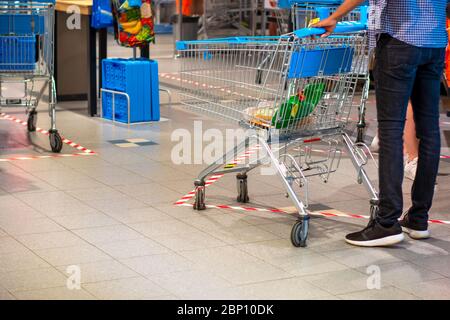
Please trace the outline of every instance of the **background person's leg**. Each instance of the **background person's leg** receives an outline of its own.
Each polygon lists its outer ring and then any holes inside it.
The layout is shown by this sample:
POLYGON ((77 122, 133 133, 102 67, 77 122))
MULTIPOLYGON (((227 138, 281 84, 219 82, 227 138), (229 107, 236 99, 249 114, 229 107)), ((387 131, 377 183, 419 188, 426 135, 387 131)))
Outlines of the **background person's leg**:
POLYGON ((410 161, 418 157, 419 140, 417 138, 414 117, 413 109, 411 103, 408 103, 407 113, 406 118, 404 133, 404 153, 410 161))
POLYGON ((412 206, 409 211, 408 218, 411 225, 423 228, 427 226, 428 212, 430 210, 434 193, 434 188, 439 165, 440 153, 439 107, 440 93, 440 81, 443 70, 444 58, 444 49, 428 49, 430 52, 430 58, 429 63, 422 65, 418 68, 411 98, 416 126, 416 133, 419 140, 419 154, 418 165, 415 180, 412 189, 412 206))
POLYGON ((414 181, 417 169, 418 155, 419 141, 416 136, 416 131, 414 119, 413 111, 411 103, 408 104, 406 119, 404 133, 404 177, 414 181))

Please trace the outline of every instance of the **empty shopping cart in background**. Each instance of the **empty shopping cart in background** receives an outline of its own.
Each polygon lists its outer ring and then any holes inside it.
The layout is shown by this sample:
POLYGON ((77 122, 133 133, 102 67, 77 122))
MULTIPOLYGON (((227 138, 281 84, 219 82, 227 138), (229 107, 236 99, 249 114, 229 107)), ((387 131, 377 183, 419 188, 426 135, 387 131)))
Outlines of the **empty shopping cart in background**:
POLYGON ((50 146, 53 152, 60 152, 62 148, 62 139, 56 128, 56 95, 53 60, 54 48, 54 1, 50 0, 33 1, 22 0, 18 1, 0 1, 0 107, 25 107, 28 115, 27 127, 30 132, 36 131, 37 112, 36 110, 46 90, 48 90, 49 115, 51 119, 51 127, 49 131, 50 146), (20 94, 12 96, 13 87, 21 85, 20 94))
POLYGON ((367 44, 366 25, 359 22, 344 22, 338 24, 335 35, 325 38, 317 37, 326 30, 317 28, 305 28, 280 37, 246 37, 210 40, 181 42, 177 44, 181 59, 181 69, 182 103, 194 110, 210 115, 217 116, 247 128, 267 132, 266 136, 258 134, 249 134, 242 143, 222 156, 200 173, 195 183, 195 196, 194 209, 200 210, 205 209, 205 182, 210 175, 237 172, 238 201, 244 203, 249 201, 247 186, 247 173, 268 161, 279 175, 288 195, 295 205, 300 217, 292 230, 291 239, 294 246, 305 246, 308 233, 309 219, 308 210, 308 178, 318 175, 325 183, 332 173, 338 169, 344 146, 357 172, 358 182, 363 183, 369 193, 372 216, 377 212, 378 195, 364 168, 372 155, 365 144, 353 142, 345 131, 351 110, 355 103, 355 94, 361 70, 367 64, 366 48, 367 44), (264 159, 243 164, 225 165, 228 161, 256 144, 265 152, 264 159), (324 153, 320 154, 313 151, 312 145, 323 147, 324 153), (278 138, 278 144, 271 143, 274 137, 278 138))

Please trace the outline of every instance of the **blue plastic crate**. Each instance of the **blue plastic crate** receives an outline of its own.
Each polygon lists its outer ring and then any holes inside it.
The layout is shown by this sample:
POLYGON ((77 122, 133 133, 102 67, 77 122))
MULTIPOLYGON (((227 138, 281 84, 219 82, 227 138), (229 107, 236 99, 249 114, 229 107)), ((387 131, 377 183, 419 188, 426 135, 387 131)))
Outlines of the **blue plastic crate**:
POLYGON ((45 30, 45 18, 43 15, 31 14, 0 14, 0 34, 4 34, 25 35, 33 35, 44 34, 45 30))
POLYGON ((155 24, 154 26, 154 30, 155 34, 172 34, 173 32, 173 25, 166 23, 168 24, 155 24))
POLYGON ((35 36, 27 37, 0 36, 0 71, 30 71, 34 70, 35 66, 36 58, 36 41, 35 36))
POLYGON ((349 72, 351 69, 354 53, 354 48, 348 47, 343 47, 339 48, 301 49, 292 53, 288 76, 289 79, 294 78, 303 78, 319 76, 325 76, 336 75, 336 74, 349 72))
MULTIPOLYGON (((130 96, 130 123, 153 121, 160 121, 159 102, 158 66, 156 61, 145 59, 104 59, 102 62, 102 78, 103 88, 126 93, 130 96)), ((128 114, 126 97, 123 95, 115 94, 115 121, 128 122, 128 114)), ((112 119, 112 95, 104 92, 103 97, 103 118, 112 119)))
MULTIPOLYGON (((128 122, 128 116, 127 99, 124 95, 114 94, 114 110, 115 120, 123 122, 128 122)), ((102 96, 103 118, 113 120, 112 111, 112 104, 113 94, 109 92, 102 92, 102 96)))

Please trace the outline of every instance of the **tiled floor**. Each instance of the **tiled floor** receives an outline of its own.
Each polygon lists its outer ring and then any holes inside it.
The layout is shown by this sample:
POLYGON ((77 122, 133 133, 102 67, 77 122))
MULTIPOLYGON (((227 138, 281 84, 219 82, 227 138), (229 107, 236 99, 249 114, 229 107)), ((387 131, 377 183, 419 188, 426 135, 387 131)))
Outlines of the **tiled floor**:
MULTIPOLYGON (((392 248, 365 249, 348 246, 343 240, 345 234, 359 229, 367 221, 360 219, 313 217, 307 248, 294 248, 288 239, 296 216, 287 214, 221 209, 214 208, 199 212, 172 204, 193 189, 193 180, 203 165, 175 165, 171 160, 171 133, 178 128, 192 129, 193 120, 203 120, 203 127, 225 129, 229 124, 185 111, 178 104, 178 97, 174 90, 173 105, 162 104, 161 113, 169 121, 128 126, 86 117, 86 102, 60 103, 57 116, 61 134, 98 153, 91 156, 77 156, 14 161, 0 160, 0 299, 328 299, 450 299, 450 226, 432 225, 433 238, 420 242, 409 240, 392 248), (79 268, 81 288, 69 290, 67 284, 74 280, 72 266, 79 268), (373 268, 380 271, 379 289, 369 289, 373 268), (125 148, 115 145, 124 142, 139 145, 125 148)), ((320 204, 347 213, 368 214, 367 193, 355 182, 355 171, 345 156, 340 169, 326 185, 313 179, 310 184, 310 197, 312 204, 320 204)), ((36 133, 28 137, 23 127, 12 122, 0 120, 0 141, 5 147, 0 148, 0 159, 7 159, 14 155, 48 155, 46 138, 36 133)), ((290 200, 285 198, 281 183, 274 177, 261 176, 255 171, 249 177, 250 206, 283 208, 292 206, 290 200)), ((431 218, 450 220, 450 206, 448 195, 450 187, 450 161, 442 160, 431 218)), ((235 177, 226 176, 207 188, 207 203, 235 205, 235 177)), ((161 72, 176 72, 178 60, 173 60, 170 39, 163 37, 152 50, 152 56, 159 59, 161 72)), ((111 40, 110 56, 129 56, 132 52, 117 47, 111 40)), ((41 106, 38 126, 49 127, 45 107, 41 106)), ((450 120, 442 115, 442 134, 450 131, 450 120)), ((4 111, 25 120, 22 110, 9 109, 4 111)), ((405 182, 405 205, 409 204, 408 197, 411 182, 405 182)), ((449 142, 444 139, 442 153, 449 154, 449 142)), ((372 120, 367 134, 373 136, 376 123, 372 120)), ((373 104, 371 100, 368 118, 374 119, 373 104)), ((73 153, 69 146, 64 146, 63 154, 73 153)), ((371 168, 368 172, 375 178, 377 169, 371 168)), ((167 102, 166 95, 161 95, 162 101, 167 102)))

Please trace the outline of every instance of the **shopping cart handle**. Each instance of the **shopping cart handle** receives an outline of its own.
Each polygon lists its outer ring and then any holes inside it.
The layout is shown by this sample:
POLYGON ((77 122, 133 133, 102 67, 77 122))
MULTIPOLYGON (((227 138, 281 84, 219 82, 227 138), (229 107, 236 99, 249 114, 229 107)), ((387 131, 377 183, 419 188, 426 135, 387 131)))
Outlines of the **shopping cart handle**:
MULTIPOLYGON (((334 31, 334 33, 342 34, 343 33, 352 33, 362 31, 367 29, 367 25, 363 23, 359 22, 339 22, 336 27, 334 31)), ((320 35, 324 34, 327 31, 323 28, 305 28, 294 31, 294 33, 297 37, 302 38, 311 36, 320 35)))

